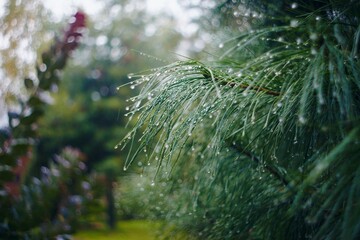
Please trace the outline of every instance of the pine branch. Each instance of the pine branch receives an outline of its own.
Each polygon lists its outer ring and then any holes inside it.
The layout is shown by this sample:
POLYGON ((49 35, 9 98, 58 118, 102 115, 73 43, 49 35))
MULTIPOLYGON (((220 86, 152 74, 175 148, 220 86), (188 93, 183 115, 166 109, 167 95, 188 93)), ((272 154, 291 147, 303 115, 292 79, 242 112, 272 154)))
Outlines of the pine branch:
POLYGON ((279 96, 282 94, 279 92, 275 91, 262 87, 257 86, 253 86, 246 84, 238 84, 234 82, 228 82, 224 80, 220 80, 212 75, 207 68, 204 68, 205 73, 204 71, 202 74, 205 78, 206 79, 212 79, 217 82, 219 82, 220 85, 225 86, 229 86, 233 88, 237 87, 241 88, 245 90, 253 90, 258 92, 262 92, 269 95, 275 96, 279 96))
POLYGON ((282 93, 278 92, 265 88, 256 86, 252 86, 244 84, 236 85, 236 83, 232 82, 227 82, 222 85, 226 85, 232 87, 237 87, 249 90, 254 90, 258 92, 264 92, 266 94, 274 96, 280 96, 281 94, 282 93))
MULTIPOLYGON (((281 174, 278 169, 275 168, 275 167, 268 164, 263 164, 265 169, 271 174, 277 178, 278 180, 282 182, 282 184, 291 190, 293 190, 293 189, 286 177, 281 174)), ((239 145, 237 144, 231 144, 231 147, 238 152, 248 157, 254 162, 259 165, 261 164, 261 160, 251 152, 247 151, 239 145)))

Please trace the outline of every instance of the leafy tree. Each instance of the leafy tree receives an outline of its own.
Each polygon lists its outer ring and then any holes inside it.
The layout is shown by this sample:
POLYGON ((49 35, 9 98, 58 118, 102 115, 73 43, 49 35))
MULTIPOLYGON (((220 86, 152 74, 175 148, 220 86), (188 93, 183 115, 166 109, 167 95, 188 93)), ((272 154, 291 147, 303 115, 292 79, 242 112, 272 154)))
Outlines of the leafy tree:
POLYGON ((137 124, 120 145, 129 143, 134 149, 127 159, 125 168, 129 167, 139 152, 152 150, 149 154, 152 163, 157 166, 159 182, 165 181, 164 198, 161 205, 155 201, 148 203, 157 206, 161 215, 172 228, 168 238, 173 239, 172 232, 187 232, 187 238, 214 239, 356 239, 360 237, 359 200, 359 119, 360 67, 358 59, 360 42, 359 1, 259 1, 225 1, 221 6, 222 11, 231 10, 235 20, 243 15, 237 11, 245 11, 243 20, 250 29, 220 44, 222 54, 213 61, 188 60, 175 62, 139 79, 144 85, 129 114, 140 112, 137 124), (126 140, 139 136, 139 144, 126 140), (246 18, 260 19, 254 23, 246 18))
POLYGON ((81 152, 75 149, 69 148, 63 149, 61 153, 55 157, 56 161, 40 168, 41 174, 37 177, 27 172, 28 164, 37 160, 31 154, 38 136, 38 121, 45 113, 44 108, 48 105, 46 95, 59 85, 59 73, 65 66, 70 54, 78 45, 82 35, 81 31, 85 25, 85 15, 81 12, 77 12, 68 28, 64 33, 63 38, 56 41, 49 50, 43 53, 41 63, 36 67, 38 83, 29 78, 24 79, 24 84, 29 92, 28 100, 22 102, 21 111, 17 113, 9 113, 10 121, 8 134, 1 139, 0 160, 0 239, 40 239, 53 238, 74 231, 83 211, 83 205, 92 202, 92 193, 85 174, 85 166, 81 152), (29 180, 25 181, 26 174, 29 180))
POLYGON ((47 38, 42 30, 43 23, 39 19, 44 19, 45 13, 41 2, 37 0, 25 1, 15 1, 5 0, 1 2, 0 25, 0 36, 1 42, 0 53, 1 57, 0 66, 0 75, 1 79, 0 86, 0 124, 2 127, 6 125, 8 121, 7 111, 12 111, 17 105, 17 99, 21 98, 22 100, 26 99, 27 92, 22 80, 28 75, 35 79, 36 73, 35 67, 36 57, 36 51, 44 41, 47 38))
MULTIPOLYGON (((124 175, 123 166, 125 157, 120 153, 119 149, 114 149, 118 141, 118 136, 125 136, 128 130, 124 127, 127 125, 126 109, 130 103, 124 101, 132 97, 138 91, 134 85, 127 88, 116 89, 119 85, 127 84, 132 76, 128 73, 141 71, 145 68, 153 68, 163 64, 170 52, 176 48, 180 40, 180 34, 170 28, 173 21, 170 17, 160 20, 146 11, 144 1, 109 0, 104 2, 104 10, 88 21, 88 26, 83 46, 74 57, 72 65, 68 66, 63 76, 62 87, 56 93, 52 94, 53 104, 46 109, 47 114, 41 119, 39 130, 40 139, 36 153, 38 161, 33 169, 35 175, 40 175, 41 166, 47 166, 54 152, 58 152, 67 145, 80 149, 85 154, 88 172, 96 172, 105 176, 103 192, 106 198, 108 225, 113 228, 115 224, 115 207, 113 199, 113 187, 118 177, 124 175), (154 48, 152 42, 157 42, 158 46, 154 48)), ((133 171, 137 171, 136 166, 133 171)))
POLYGON ((146 12, 143 7, 144 3, 139 2, 135 3, 130 1, 118 0, 116 1, 105 1, 104 11, 95 18, 89 21, 88 33, 83 46, 75 57, 72 66, 69 66, 64 74, 63 88, 53 95, 53 105, 48 107, 47 111, 52 112, 42 119, 40 130, 41 140, 37 150, 40 163, 45 165, 52 152, 56 152, 63 147, 69 145, 81 149, 87 156, 87 164, 91 171, 98 164, 104 161, 117 159, 121 167, 123 157, 114 149, 120 135, 124 136, 127 131, 125 127, 127 121, 125 108, 130 104, 124 100, 132 97, 137 91, 134 86, 117 90, 118 86, 129 83, 130 72, 139 72, 146 68, 153 68, 163 64, 162 56, 168 56, 170 51, 176 48, 180 39, 180 34, 171 31, 169 27, 172 21, 157 22, 155 17, 146 12), (154 32, 149 33, 148 25, 154 23, 154 32), (152 48, 151 42, 158 42, 158 47, 152 48), (96 19, 106 19, 101 21, 96 19))

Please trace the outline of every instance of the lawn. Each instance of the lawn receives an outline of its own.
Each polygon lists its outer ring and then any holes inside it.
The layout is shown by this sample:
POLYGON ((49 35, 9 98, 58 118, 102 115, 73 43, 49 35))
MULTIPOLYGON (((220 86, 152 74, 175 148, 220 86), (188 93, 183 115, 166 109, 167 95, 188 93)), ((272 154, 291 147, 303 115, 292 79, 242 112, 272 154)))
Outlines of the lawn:
POLYGON ((120 240, 154 240, 159 224, 154 222, 151 222, 143 220, 133 220, 131 221, 121 221, 117 224, 117 228, 114 230, 102 229, 98 229, 82 230, 77 233, 73 236, 75 240, 109 240, 113 239, 120 240))

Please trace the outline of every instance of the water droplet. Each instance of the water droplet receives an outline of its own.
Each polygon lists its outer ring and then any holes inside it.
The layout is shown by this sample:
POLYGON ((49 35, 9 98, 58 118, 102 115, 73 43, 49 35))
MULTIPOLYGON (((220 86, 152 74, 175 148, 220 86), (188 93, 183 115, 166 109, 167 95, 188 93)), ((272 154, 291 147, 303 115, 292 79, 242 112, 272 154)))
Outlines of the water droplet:
POLYGON ((316 41, 318 37, 317 33, 311 33, 309 37, 310 39, 314 41, 315 39, 316 41))
POLYGON ((312 55, 316 55, 317 54, 317 50, 315 48, 311 48, 311 53, 312 55))
POLYGON ((224 46, 223 42, 222 44, 221 42, 218 47, 221 48, 225 47, 224 46))
POLYGON ((153 180, 150 185, 153 187, 154 185, 155 187, 155 182, 153 180))
POLYGON ((306 122, 306 118, 304 116, 300 115, 299 117, 299 121, 301 124, 305 124, 306 122))
POLYGON ((294 27, 298 27, 299 23, 299 21, 295 19, 294 19, 290 21, 290 26, 296 28, 294 27))
POLYGON ((296 9, 298 6, 298 4, 294 2, 294 3, 291 4, 291 7, 292 9, 296 9))
POLYGON ((318 21, 322 19, 321 18, 320 16, 316 16, 316 18, 314 18, 318 21))

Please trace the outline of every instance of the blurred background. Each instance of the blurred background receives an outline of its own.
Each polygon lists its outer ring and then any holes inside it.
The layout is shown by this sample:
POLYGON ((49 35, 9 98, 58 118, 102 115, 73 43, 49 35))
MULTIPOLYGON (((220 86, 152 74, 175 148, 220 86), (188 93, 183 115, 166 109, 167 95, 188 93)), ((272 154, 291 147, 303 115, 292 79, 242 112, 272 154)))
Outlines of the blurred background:
POLYGON ((2 152, 1 183, 1 235, 12 239, 38 236, 55 236, 66 239, 67 234, 83 232, 85 238, 88 230, 118 229, 118 224, 126 224, 121 229, 129 228, 129 234, 140 234, 137 239, 147 239, 154 235, 158 226, 145 222, 147 218, 161 221, 159 206, 152 204, 165 196, 151 184, 156 171, 149 167, 145 174, 146 152, 125 172, 123 168, 128 149, 114 149, 118 142, 126 135, 134 122, 127 115, 132 98, 139 91, 135 85, 119 87, 130 82, 133 75, 139 75, 181 59, 206 57, 211 58, 204 50, 218 45, 221 40, 214 36, 214 28, 219 32, 220 19, 209 17, 210 24, 201 26, 201 18, 206 18, 209 10, 215 7, 217 1, 201 1, 103 0, 44 1, 38 0, 1 0, 0 5, 0 97, 0 120, 2 152), (74 42, 76 46, 66 51, 66 46, 74 42), (80 29, 73 30, 80 24, 80 29))
POLYGON ((359 1, 331 0, 167 0, 0 0, 0 239, 182 239, 360 239, 359 171, 359 75, 359 1))

